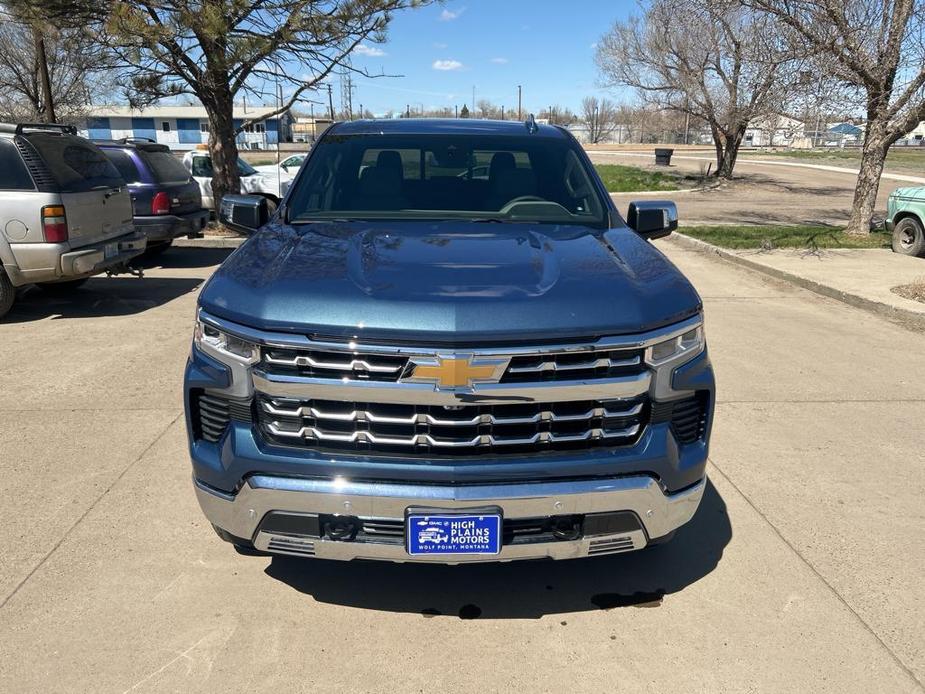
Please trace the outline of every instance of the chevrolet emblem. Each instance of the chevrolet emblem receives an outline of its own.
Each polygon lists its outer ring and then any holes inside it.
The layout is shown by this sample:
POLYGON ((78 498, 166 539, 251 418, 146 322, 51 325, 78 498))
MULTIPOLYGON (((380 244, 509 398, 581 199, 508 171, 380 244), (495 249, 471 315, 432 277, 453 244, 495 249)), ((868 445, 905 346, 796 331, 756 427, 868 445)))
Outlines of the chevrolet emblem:
POLYGON ((409 376, 402 378, 403 382, 421 382, 432 383, 443 389, 471 388, 474 383, 494 383, 500 380, 509 362, 509 358, 484 358, 467 355, 438 355, 434 357, 413 357, 409 360, 414 369, 409 376))

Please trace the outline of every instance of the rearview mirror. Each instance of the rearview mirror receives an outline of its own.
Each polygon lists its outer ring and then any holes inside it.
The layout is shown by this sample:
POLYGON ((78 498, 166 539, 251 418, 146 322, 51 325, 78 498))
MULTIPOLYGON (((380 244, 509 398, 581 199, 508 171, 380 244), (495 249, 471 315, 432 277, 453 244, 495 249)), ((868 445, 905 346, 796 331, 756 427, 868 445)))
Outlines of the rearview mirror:
POLYGON ((248 235, 253 233, 267 223, 269 217, 266 199, 262 196, 252 195, 229 194, 224 196, 222 200, 219 215, 220 222, 231 229, 248 235))
POLYGON ((629 204, 626 224, 644 238, 651 240, 665 237, 678 228, 678 215, 675 203, 670 201, 634 201, 629 204))

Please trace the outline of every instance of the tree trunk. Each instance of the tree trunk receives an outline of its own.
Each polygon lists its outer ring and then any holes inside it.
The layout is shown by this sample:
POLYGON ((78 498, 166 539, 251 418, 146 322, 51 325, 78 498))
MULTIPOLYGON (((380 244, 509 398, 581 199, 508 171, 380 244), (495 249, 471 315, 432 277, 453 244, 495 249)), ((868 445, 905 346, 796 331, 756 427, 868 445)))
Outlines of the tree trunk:
MULTIPOLYGON (((208 114, 209 126, 209 148, 213 169, 212 189, 215 211, 219 211, 222 198, 228 193, 240 193, 240 177, 238 169, 238 151, 233 116, 233 97, 228 89, 221 89, 219 92, 201 100, 208 114)), ((218 84, 227 84, 227 80, 218 84)))
POLYGON ((41 90, 41 100, 43 104, 40 112, 45 122, 50 123, 57 122, 46 51, 43 32, 33 24, 32 29, 36 64, 41 90))
POLYGON ((714 137, 717 154, 717 167, 716 176, 720 178, 728 179, 732 178, 740 146, 745 134, 745 128, 739 126, 734 132, 724 132, 717 129, 714 132, 714 137))
POLYGON ((875 209, 880 183, 889 146, 884 138, 868 136, 863 147, 859 174, 857 180, 853 202, 852 212, 845 233, 856 235, 868 235, 870 231, 870 225, 875 209))

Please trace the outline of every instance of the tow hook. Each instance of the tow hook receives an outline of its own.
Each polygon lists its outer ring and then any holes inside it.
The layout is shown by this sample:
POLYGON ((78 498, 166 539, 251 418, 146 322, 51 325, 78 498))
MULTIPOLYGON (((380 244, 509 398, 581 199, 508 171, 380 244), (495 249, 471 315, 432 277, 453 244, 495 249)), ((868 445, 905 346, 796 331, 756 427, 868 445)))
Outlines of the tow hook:
POLYGON ((143 268, 138 267, 138 268, 123 263, 116 266, 114 266, 106 270, 107 277, 110 277, 121 274, 129 274, 140 279, 144 277, 143 268))

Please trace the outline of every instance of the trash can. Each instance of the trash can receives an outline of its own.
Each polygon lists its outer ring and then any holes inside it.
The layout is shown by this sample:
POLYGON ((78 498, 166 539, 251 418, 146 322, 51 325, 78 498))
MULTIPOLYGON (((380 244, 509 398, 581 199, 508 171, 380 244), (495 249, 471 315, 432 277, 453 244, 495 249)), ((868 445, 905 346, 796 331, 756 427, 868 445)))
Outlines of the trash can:
POLYGON ((661 166, 670 166, 671 160, 674 150, 670 148, 655 148, 655 164, 661 166))

